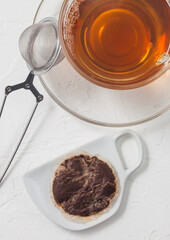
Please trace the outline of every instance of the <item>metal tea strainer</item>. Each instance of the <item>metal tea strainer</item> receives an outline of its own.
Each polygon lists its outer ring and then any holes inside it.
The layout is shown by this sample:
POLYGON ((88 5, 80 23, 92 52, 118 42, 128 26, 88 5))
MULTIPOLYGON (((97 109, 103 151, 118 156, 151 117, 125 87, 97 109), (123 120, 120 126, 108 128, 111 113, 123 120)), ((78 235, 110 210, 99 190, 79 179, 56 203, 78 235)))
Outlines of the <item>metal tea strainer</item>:
POLYGON ((14 91, 22 88, 28 90, 32 92, 36 99, 36 104, 34 108, 30 118, 28 122, 21 138, 5 170, 0 178, 0 184, 3 179, 9 168, 25 135, 28 128, 35 112, 39 103, 43 100, 43 95, 40 94, 33 84, 34 76, 36 75, 40 75, 48 71, 56 64, 60 54, 61 48, 59 43, 57 21, 53 18, 45 18, 38 23, 31 26, 26 29, 21 35, 19 41, 19 48, 22 56, 26 62, 30 71, 26 81, 16 85, 11 86, 7 86, 5 90, 5 95, 2 106, 0 112, 0 119, 1 117, 8 94, 14 91))

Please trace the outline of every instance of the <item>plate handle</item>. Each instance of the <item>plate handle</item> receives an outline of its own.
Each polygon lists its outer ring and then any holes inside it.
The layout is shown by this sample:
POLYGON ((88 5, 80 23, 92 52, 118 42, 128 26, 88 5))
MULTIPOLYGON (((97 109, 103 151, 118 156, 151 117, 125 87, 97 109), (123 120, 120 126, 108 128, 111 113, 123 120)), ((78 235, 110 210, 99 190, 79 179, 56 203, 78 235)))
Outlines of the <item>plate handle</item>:
POLYGON ((117 151, 118 140, 122 137, 126 136, 130 136, 134 138, 137 144, 138 150, 138 158, 136 164, 133 168, 129 168, 127 169, 123 168, 127 177, 129 175, 133 172, 138 168, 139 168, 143 161, 144 151, 142 142, 138 134, 131 130, 126 130, 128 131, 125 131, 121 133, 117 136, 116 135, 115 142, 116 149, 117 151))

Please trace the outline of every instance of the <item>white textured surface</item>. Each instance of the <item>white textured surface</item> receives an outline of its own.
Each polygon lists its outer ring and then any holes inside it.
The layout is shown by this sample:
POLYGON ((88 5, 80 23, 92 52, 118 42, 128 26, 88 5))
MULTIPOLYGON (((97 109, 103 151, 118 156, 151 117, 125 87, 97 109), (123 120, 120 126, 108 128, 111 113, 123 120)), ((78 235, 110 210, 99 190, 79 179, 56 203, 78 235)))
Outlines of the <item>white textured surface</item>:
MULTIPOLYGON (((131 128, 140 134, 144 140, 146 149, 145 156, 145 163, 138 173, 130 177, 125 191, 125 195, 120 209, 115 216, 101 225, 89 230, 81 232, 72 232, 65 230, 49 221, 33 204, 25 190, 22 179, 22 175, 29 170, 46 162, 54 158, 56 155, 64 153, 76 147, 100 136, 107 134, 116 133, 120 129, 110 129, 94 126, 83 122, 71 116, 54 103, 46 93, 39 82, 37 81, 37 86, 40 92, 44 93, 45 99, 40 105, 21 147, 6 179, 0 188, 0 240, 23 240, 38 239, 45 240, 50 238, 51 240, 58 239, 66 240, 69 239, 92 239, 141 240, 170 240, 170 143, 170 112, 157 119, 147 124, 131 128)), ((40 1, 30 0, 17 0, 13 1, 9 0, 1 1, 0 2, 0 51, 1 55, 0 64, 0 103, 3 99, 4 89, 6 85, 23 81, 27 74, 27 69, 21 58, 16 58, 18 54, 18 38, 22 30, 31 23, 37 6, 40 1)), ((34 104, 34 99, 30 94, 20 90, 20 94, 14 93, 9 97, 3 117, 0 122, 0 171, 11 155, 17 141, 30 114, 31 108, 34 104)))

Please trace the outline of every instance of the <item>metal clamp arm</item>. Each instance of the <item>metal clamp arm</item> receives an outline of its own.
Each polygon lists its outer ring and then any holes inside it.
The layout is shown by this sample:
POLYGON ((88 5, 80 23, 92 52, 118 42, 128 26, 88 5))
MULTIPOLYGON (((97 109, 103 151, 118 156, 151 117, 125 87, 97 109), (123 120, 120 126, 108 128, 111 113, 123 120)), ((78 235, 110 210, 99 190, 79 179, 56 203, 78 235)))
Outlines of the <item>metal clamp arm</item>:
POLYGON ((23 89, 28 90, 30 90, 33 94, 35 97, 38 103, 39 102, 43 100, 43 95, 40 94, 33 84, 34 76, 35 75, 31 72, 30 72, 25 82, 15 85, 11 86, 7 86, 5 90, 5 95, 7 95, 12 92, 23 88, 23 89))
POLYGON ((26 133, 29 126, 36 110, 38 106, 39 102, 41 102, 43 99, 43 95, 40 94, 33 84, 34 76, 32 72, 31 71, 27 78, 25 82, 15 85, 11 86, 7 86, 5 90, 5 98, 4 98, 0 112, 0 119, 4 108, 5 103, 8 95, 12 92, 20 89, 23 88, 32 92, 36 99, 36 104, 34 108, 30 118, 23 133, 17 146, 15 151, 14 152, 3 173, 1 177, 0 175, 0 183, 1 183, 5 176, 16 154, 26 133))

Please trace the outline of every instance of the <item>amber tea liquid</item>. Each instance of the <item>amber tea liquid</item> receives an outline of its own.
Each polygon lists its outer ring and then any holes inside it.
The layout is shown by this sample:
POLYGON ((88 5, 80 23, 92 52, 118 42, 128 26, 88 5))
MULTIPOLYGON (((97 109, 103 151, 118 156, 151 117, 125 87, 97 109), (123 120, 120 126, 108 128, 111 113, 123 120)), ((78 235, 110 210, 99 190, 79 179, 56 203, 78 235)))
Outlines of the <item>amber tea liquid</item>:
POLYGON ((157 65, 157 61, 163 53, 167 52, 169 46, 170 36, 170 9, 166 0, 74 0, 68 9, 66 14, 63 31, 64 31, 65 43, 68 49, 70 55, 77 63, 81 69, 92 77, 92 79, 94 74, 101 82, 101 86, 105 81, 111 83, 116 80, 118 84, 123 84, 127 82, 139 82, 155 74, 162 67, 157 65))

